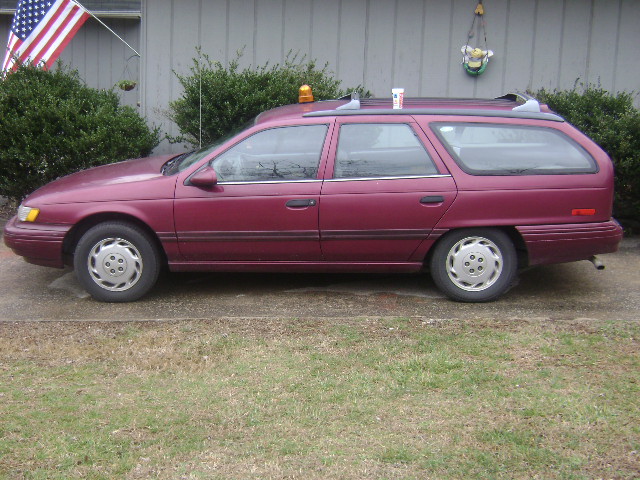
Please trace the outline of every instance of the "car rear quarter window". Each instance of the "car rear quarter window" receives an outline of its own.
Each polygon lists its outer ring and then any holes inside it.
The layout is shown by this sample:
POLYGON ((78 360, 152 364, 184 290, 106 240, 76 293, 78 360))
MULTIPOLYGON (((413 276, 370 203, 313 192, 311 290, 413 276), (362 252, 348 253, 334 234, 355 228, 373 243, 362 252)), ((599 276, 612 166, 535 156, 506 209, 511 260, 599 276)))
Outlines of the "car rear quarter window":
POLYGON ((458 123, 432 123, 431 127, 457 163, 465 172, 475 175, 518 175, 583 174, 596 173, 598 169, 597 164, 587 151, 571 138, 556 129, 544 127, 496 124, 458 123))
POLYGON ((406 124, 368 124, 343 124, 340 128, 340 132, 334 170, 334 178, 338 179, 351 178, 368 178, 391 177, 425 176, 439 173, 433 162, 412 128, 406 124))
POLYGON ((316 125, 292 126, 268 129, 256 133, 238 143, 215 159, 212 164, 220 182, 252 182, 275 181, 290 181, 316 179, 322 150, 328 128, 324 123, 316 125))

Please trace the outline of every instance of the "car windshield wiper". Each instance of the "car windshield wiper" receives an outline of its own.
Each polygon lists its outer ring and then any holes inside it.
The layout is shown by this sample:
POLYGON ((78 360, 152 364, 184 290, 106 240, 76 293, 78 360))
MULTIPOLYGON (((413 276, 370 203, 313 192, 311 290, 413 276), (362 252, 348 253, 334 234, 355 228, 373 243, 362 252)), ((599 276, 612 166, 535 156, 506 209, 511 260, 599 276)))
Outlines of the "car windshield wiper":
POLYGON ((162 166, 161 173, 164 175, 172 175, 178 171, 177 167, 181 161, 193 153, 195 151, 189 151, 175 157, 171 159, 162 166))

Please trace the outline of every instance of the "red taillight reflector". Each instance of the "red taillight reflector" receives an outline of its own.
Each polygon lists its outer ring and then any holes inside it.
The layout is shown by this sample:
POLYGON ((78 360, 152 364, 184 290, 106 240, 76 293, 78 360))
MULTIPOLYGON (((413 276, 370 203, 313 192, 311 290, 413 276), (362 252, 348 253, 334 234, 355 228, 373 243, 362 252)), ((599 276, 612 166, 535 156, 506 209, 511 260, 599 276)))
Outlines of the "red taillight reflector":
POLYGON ((596 211, 596 209, 573 209, 572 211, 572 215, 575 216, 590 216, 595 215, 596 211))

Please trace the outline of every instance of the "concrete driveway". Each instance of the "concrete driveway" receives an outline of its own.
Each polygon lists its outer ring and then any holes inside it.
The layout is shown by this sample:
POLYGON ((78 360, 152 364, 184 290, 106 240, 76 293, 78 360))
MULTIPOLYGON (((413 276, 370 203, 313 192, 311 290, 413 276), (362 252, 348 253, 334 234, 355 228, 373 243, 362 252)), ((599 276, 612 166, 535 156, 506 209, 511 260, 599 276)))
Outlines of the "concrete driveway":
POLYGON ((424 320, 490 318, 501 320, 534 318, 554 320, 589 319, 636 320, 640 319, 640 237, 625 238, 618 253, 600 256, 607 268, 599 272, 587 261, 535 268, 521 273, 518 285, 498 301, 487 304, 464 304, 452 302, 439 293, 427 275, 353 275, 247 274, 165 274, 150 295, 135 303, 123 304, 108 304, 95 302, 78 286, 73 271, 51 269, 28 264, 13 254, 0 240, 0 321, 119 321, 236 318, 363 318, 406 317, 424 320))

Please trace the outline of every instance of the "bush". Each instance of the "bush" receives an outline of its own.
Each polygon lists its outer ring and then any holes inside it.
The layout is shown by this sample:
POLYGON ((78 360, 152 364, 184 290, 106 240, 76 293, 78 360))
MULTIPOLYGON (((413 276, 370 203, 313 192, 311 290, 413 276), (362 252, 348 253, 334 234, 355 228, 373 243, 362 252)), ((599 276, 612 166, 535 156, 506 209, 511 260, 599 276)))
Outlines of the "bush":
POLYGON ((26 63, 13 72, 0 77, 0 195, 19 200, 35 189, 61 176, 90 167, 135 157, 146 156, 159 142, 159 129, 150 130, 145 122, 133 108, 119 105, 119 98, 114 92, 97 90, 85 86, 76 71, 69 70, 59 65, 56 69, 48 71, 26 63))
POLYGON ((202 55, 200 63, 197 57, 193 59, 193 65, 190 69, 191 75, 183 75, 174 72, 184 90, 181 98, 170 103, 167 116, 177 124, 181 133, 180 137, 168 137, 171 142, 187 142, 198 146, 200 137, 200 98, 202 98, 202 136, 201 141, 203 145, 211 143, 245 124, 263 111, 280 106, 298 102, 298 91, 300 86, 307 84, 312 87, 315 100, 321 100, 337 98, 347 93, 340 89, 340 82, 332 77, 325 67, 319 70, 314 61, 303 63, 290 55, 283 65, 278 64, 271 66, 267 64, 261 67, 240 69, 239 60, 243 54, 239 53, 226 69, 220 62, 213 62, 206 55, 202 55))
POLYGON ((640 112, 633 104, 633 95, 626 93, 611 94, 603 89, 590 86, 580 92, 576 89, 565 91, 554 91, 540 90, 533 95, 582 131, 602 147, 612 159, 616 170, 615 187, 614 215, 628 228, 636 230, 640 227, 640 112))

